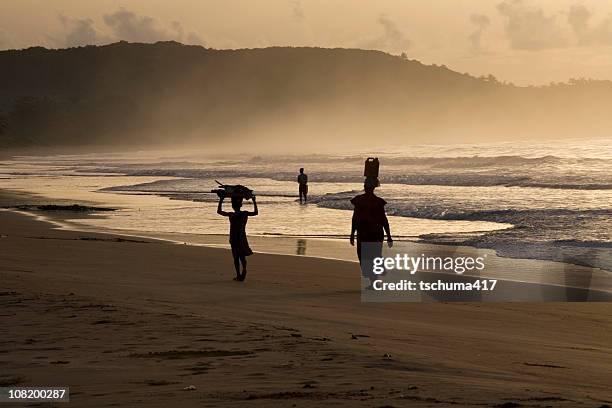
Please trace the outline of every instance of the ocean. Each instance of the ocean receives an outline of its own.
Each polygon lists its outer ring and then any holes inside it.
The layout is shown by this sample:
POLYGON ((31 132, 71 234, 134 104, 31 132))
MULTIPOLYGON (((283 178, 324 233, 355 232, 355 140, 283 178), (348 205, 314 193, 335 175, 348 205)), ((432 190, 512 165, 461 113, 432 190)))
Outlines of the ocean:
POLYGON ((261 216, 249 221, 248 230, 251 236, 345 239, 350 231, 351 205, 349 199, 362 191, 364 159, 371 156, 379 158, 381 187, 375 192, 386 200, 393 234, 400 240, 461 245, 492 249, 502 256, 560 261, 612 271, 612 144, 610 139, 583 140, 518 143, 398 146, 370 151, 301 155, 223 155, 200 148, 183 151, 146 151, 114 153, 46 156, 20 156, 0 163, 0 187, 38 193, 51 199, 86 200, 117 206, 120 210, 108 216, 78 220, 92 226, 123 230, 202 235, 221 235, 227 233, 226 221, 216 214, 217 196, 209 192, 216 187, 215 179, 227 184, 244 184, 257 193, 261 216), (300 206, 297 200, 296 177, 301 166, 309 176, 309 204, 300 206))

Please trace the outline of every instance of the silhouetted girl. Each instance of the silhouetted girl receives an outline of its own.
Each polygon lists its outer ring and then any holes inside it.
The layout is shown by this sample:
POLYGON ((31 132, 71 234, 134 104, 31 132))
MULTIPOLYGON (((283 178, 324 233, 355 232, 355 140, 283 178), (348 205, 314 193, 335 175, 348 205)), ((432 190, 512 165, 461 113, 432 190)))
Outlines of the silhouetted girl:
POLYGON ((225 197, 221 196, 219 201, 217 213, 221 215, 229 218, 230 224, 230 229, 229 240, 231 247, 236 272, 236 276, 235 280, 240 281, 244 281, 247 273, 247 264, 246 257, 253 253, 249 246, 246 234, 246 226, 249 216, 258 216, 258 209, 255 196, 252 197, 254 208, 254 212, 242 211, 243 197, 231 197, 233 212, 226 212, 222 210, 222 205, 225 197), (242 262, 242 274, 240 271, 240 265, 242 262))

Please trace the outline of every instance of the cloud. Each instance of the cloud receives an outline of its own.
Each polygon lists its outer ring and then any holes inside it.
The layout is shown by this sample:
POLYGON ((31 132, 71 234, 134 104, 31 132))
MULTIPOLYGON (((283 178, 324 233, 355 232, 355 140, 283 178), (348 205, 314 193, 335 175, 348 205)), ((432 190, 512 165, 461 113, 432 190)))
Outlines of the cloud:
POLYGON ((179 22, 175 21, 168 25, 163 24, 154 18, 137 14, 121 7, 116 12, 104 15, 102 19, 103 24, 100 30, 96 27, 93 18, 71 18, 63 16, 59 17, 65 32, 60 40, 50 37, 57 45, 70 47, 88 45, 97 45, 122 40, 133 42, 154 43, 152 42, 173 40, 189 44, 203 45, 204 41, 197 33, 187 32, 179 22))
POLYGON ((590 38, 591 44, 599 45, 603 45, 612 46, 612 16, 608 16, 598 25, 594 28, 591 34, 590 38))
POLYGON ((2 30, 0 30, 0 50, 2 50, 9 49, 11 46, 11 41, 10 41, 8 36, 7 33, 2 30))
POLYGON ((498 12, 506 19, 505 26, 505 32, 510 42, 511 48, 521 50, 541 50, 567 47, 568 42, 561 27, 558 24, 555 16, 547 16, 541 8, 528 5, 522 0, 505 0, 497 5, 498 12))
POLYGON ((612 46, 612 16, 608 16, 595 26, 591 26, 591 21, 593 14, 586 6, 576 4, 570 7, 568 14, 568 22, 572 28, 578 40, 579 45, 587 46, 590 45, 601 45, 612 46))
POLYGON ((186 36, 184 40, 180 40, 184 43, 190 45, 206 45, 205 41, 203 39, 199 34, 193 32, 189 32, 186 36))
POLYGON ((202 45, 205 43, 198 34, 193 32, 186 32, 181 24, 176 21, 172 22, 168 28, 152 17, 138 15, 131 11, 122 8, 111 14, 104 15, 103 20, 116 39, 132 42, 137 42, 150 43, 160 41, 167 41, 172 40, 197 45, 202 45))
POLYGON ((109 42, 111 39, 98 31, 94 25, 94 21, 88 18, 82 19, 75 19, 63 16, 59 16, 60 20, 66 32, 65 37, 62 42, 62 46, 73 47, 88 45, 96 45, 109 42))
POLYGON ((383 29, 382 35, 376 38, 366 41, 363 45, 367 48, 369 48, 395 52, 398 51, 403 51, 411 47, 411 42, 401 30, 400 30, 395 22, 385 14, 381 14, 378 19, 378 22, 383 29))
POLYGON ((186 44, 195 45, 203 45, 204 41, 197 33, 191 32, 186 33, 183 27, 178 21, 174 21, 171 25, 172 30, 176 35, 172 39, 186 44))
POLYGON ((303 21, 305 18, 305 16, 301 0, 293 0, 291 3, 293 7, 292 10, 293 19, 299 22, 303 21))
POLYGON ((478 54, 483 52, 482 41, 482 37, 485 30, 487 30, 491 23, 489 17, 485 15, 481 14, 471 14, 470 19, 471 23, 475 26, 475 30, 470 34, 469 38, 471 45, 472 52, 478 54))
POLYGON ((574 5, 570 7, 568 15, 568 22, 573 29, 576 34, 579 38, 585 36, 588 30, 589 21, 591 18, 592 14, 588 8, 582 5, 574 5))
POLYGON ((173 24, 170 29, 161 26, 154 18, 147 16, 140 16, 131 11, 122 8, 111 14, 104 15, 103 20, 107 26, 111 29, 115 37, 119 39, 131 42, 140 42, 147 43, 152 42, 173 40, 183 35, 182 28, 178 23, 179 32, 177 26, 173 24))

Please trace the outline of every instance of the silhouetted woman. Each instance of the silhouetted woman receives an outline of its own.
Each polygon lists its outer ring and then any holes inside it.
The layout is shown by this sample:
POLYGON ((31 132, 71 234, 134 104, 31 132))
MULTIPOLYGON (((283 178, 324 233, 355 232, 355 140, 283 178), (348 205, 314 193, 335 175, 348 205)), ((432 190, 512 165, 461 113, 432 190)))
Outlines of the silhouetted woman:
POLYGON ((367 178, 364 184, 365 193, 357 196, 350 200, 354 207, 350 239, 350 244, 355 246, 355 233, 357 233, 357 254, 361 267, 363 276, 367 278, 372 282, 377 278, 372 272, 372 259, 382 256, 382 247, 385 234, 386 233, 388 246, 392 248, 393 242, 388 221, 385 210, 386 201, 373 193, 378 184, 378 178, 367 178))
POLYGON ((246 257, 253 253, 249 246, 246 234, 246 226, 249 216, 258 216, 258 209, 255 196, 252 197, 254 208, 254 212, 242 211, 243 197, 231 197, 233 212, 226 212, 222 210, 222 205, 225 197, 221 196, 219 201, 217 213, 221 215, 229 218, 230 224, 230 229, 229 240, 232 251, 236 273, 236 278, 233 280, 241 281, 245 280, 247 272, 247 264, 246 257), (240 271, 240 264, 242 264, 242 274, 240 271))
POLYGON ((350 200, 354 207, 350 239, 351 245, 355 245, 355 234, 357 231, 357 256, 361 262, 361 243, 379 243, 381 248, 386 233, 389 247, 391 247, 393 242, 388 221, 385 210, 386 201, 373 193, 378 184, 378 179, 367 179, 364 185, 365 193, 357 196, 350 200))

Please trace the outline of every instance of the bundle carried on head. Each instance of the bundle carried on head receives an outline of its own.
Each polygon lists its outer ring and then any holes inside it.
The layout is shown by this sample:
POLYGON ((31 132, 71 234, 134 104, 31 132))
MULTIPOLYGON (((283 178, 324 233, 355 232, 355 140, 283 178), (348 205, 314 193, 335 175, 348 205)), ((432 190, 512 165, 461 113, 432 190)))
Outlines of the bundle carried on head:
POLYGON ((379 162, 378 158, 370 157, 366 159, 364 169, 364 175, 365 179, 364 184, 368 187, 374 188, 379 186, 380 184, 378 177, 379 173, 379 162))
POLYGON ((211 190, 212 193, 216 193, 220 197, 242 198, 248 200, 253 198, 253 190, 250 189, 242 185, 227 185, 223 184, 216 180, 215 181, 219 186, 219 188, 211 190))

